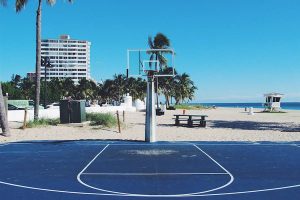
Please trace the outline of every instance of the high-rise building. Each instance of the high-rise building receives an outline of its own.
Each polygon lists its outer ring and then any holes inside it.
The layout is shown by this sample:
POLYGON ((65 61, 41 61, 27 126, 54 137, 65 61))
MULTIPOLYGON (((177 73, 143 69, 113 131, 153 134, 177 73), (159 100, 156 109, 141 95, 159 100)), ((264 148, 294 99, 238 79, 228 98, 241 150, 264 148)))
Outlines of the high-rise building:
MULTIPOLYGON (((87 79, 91 79, 90 70, 90 50, 91 42, 84 40, 79 40, 71 39, 69 35, 61 35, 59 39, 43 39, 41 42, 41 56, 48 57, 50 58, 51 68, 47 68, 46 80, 49 80, 53 78, 71 78, 76 84, 81 79, 85 78, 87 79)), ((43 79, 45 76, 45 67, 41 65, 41 78, 43 79)))

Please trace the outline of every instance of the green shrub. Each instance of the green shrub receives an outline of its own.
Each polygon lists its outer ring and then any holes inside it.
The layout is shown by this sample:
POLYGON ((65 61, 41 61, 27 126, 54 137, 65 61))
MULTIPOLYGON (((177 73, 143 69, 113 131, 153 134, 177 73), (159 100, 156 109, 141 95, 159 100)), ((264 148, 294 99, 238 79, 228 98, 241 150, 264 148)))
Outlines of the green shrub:
POLYGON ((28 128, 32 128, 36 127, 45 126, 53 125, 55 126, 60 123, 60 122, 59 118, 51 119, 41 118, 41 119, 33 121, 29 121, 26 126, 28 128))
POLYGON ((209 109, 212 107, 202 105, 198 104, 200 105, 192 105, 182 104, 178 104, 180 105, 175 105, 175 108, 178 109, 193 110, 200 110, 205 109, 209 109))
POLYGON ((95 126, 100 125, 106 127, 115 127, 117 124, 117 120, 115 116, 109 113, 87 113, 87 115, 86 117, 88 121, 91 121, 90 125, 95 126))

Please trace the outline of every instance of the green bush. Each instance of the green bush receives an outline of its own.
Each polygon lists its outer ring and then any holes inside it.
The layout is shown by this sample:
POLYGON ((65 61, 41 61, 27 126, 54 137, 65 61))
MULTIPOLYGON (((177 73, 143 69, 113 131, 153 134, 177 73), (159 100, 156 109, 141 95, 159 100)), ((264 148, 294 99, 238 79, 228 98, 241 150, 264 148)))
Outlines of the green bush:
POLYGON ((117 124, 117 120, 115 116, 109 113, 87 113, 86 117, 88 121, 91 121, 90 125, 95 126, 100 125, 106 127, 115 127, 117 124))
POLYGON ((42 118, 41 119, 33 121, 29 121, 26 126, 28 128, 32 128, 36 127, 45 126, 53 125, 55 126, 60 123, 60 122, 59 118, 54 119, 50 119, 42 118))
POLYGON ((192 105, 182 104, 178 104, 180 105, 175 105, 175 108, 178 109, 193 110, 200 110, 205 109, 209 109, 212 107, 202 105, 198 104, 200 105, 192 105))

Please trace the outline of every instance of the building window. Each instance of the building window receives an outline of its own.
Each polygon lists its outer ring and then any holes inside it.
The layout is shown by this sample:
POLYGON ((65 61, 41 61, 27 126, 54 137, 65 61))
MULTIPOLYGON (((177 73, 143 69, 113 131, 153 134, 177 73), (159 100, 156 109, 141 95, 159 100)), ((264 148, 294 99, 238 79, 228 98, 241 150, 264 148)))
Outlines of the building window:
POLYGON ((280 102, 280 97, 273 97, 273 102, 280 102))

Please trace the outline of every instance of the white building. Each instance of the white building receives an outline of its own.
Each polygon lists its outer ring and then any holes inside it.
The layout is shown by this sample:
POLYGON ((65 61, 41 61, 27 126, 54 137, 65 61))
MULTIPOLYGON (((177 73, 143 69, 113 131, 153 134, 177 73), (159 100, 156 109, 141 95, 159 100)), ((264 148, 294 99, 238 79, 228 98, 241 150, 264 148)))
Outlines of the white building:
MULTIPOLYGON (((41 42, 41 56, 49 57, 52 68, 47 68, 47 80, 50 80, 52 78, 66 78, 70 77, 76 84, 81 79, 85 78, 87 79, 91 79, 90 72, 90 50, 91 42, 84 40, 79 40, 71 39, 69 35, 61 35, 59 39, 43 39, 41 42)), ((43 79, 45 75, 45 70, 44 66, 41 66, 41 78, 43 79)))
POLYGON ((278 110, 282 107, 281 106, 280 102, 282 98, 285 95, 278 93, 267 93, 269 94, 264 94, 265 100, 266 100, 264 104, 264 106, 266 111, 280 111, 278 110))

